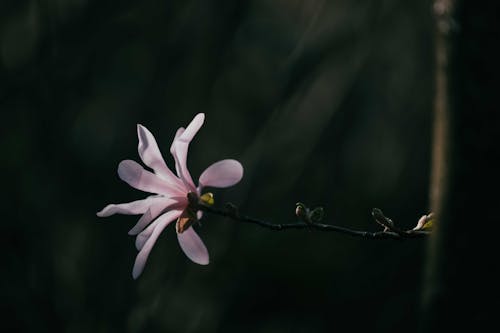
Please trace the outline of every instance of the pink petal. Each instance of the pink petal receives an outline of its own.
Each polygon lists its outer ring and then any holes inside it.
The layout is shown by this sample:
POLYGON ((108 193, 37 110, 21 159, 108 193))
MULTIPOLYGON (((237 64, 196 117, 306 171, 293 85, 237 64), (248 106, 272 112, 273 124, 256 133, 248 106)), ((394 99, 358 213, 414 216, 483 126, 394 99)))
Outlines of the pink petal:
POLYGON ((169 183, 174 186, 180 189, 182 188, 182 184, 179 179, 175 175, 167 166, 162 156, 155 139, 151 132, 145 127, 139 124, 137 125, 138 141, 139 139, 138 149, 138 153, 145 165, 153 169, 156 174, 160 176, 169 183))
POLYGON ((153 196, 148 197, 148 198, 127 203, 117 204, 109 204, 96 214, 100 217, 105 217, 110 216, 114 214, 120 214, 131 215, 144 214, 152 204, 161 200, 165 200, 165 197, 153 196))
POLYGON ((186 186, 191 191, 195 192, 196 188, 193 181, 188 169, 187 168, 187 156, 189 144, 204 123, 204 119, 205 117, 203 113, 198 113, 194 118, 185 130, 179 129, 176 134, 176 138, 175 138, 171 147, 171 152, 175 160, 176 164, 176 168, 179 178, 181 178, 186 186))
POLYGON ((174 145, 173 154, 175 160, 176 166, 176 170, 179 177, 184 183, 187 188, 191 191, 195 192, 196 190, 195 186, 189 171, 187 168, 187 156, 189 145, 189 143, 183 142, 179 140, 175 140, 173 144, 174 145))
POLYGON ((150 224, 142 231, 136 236, 135 242, 135 246, 138 251, 142 249, 144 245, 150 237, 154 230, 158 224, 158 218, 157 220, 150 224))
POLYGON ((150 208, 143 214, 135 225, 128 232, 129 235, 136 235, 144 230, 144 228, 160 214, 162 210, 158 209, 153 210, 150 208))
POLYGON ((119 163, 118 174, 120 178, 134 188, 147 192, 161 194, 169 197, 176 196, 182 196, 183 194, 180 190, 174 187, 163 179, 146 170, 136 162, 131 160, 125 160, 119 163))
POLYGON ((427 219, 427 215, 424 215, 418 220, 417 224, 413 230, 418 230, 422 229, 422 228, 424 225, 427 219))
POLYGON ((162 197, 163 200, 156 202, 150 206, 148 210, 144 213, 136 224, 128 233, 130 235, 136 235, 142 231, 150 222, 157 218, 160 214, 168 209, 173 209, 180 206, 185 206, 187 200, 182 201, 181 199, 180 201, 176 198, 168 198, 162 197))
POLYGON ((237 183, 242 179, 243 175, 243 168, 241 164, 237 161, 232 159, 225 159, 217 162, 211 165, 200 175, 199 182, 199 186, 201 187, 205 186, 218 187, 222 188, 231 186, 237 183))
POLYGON ((170 153, 171 151, 172 156, 174 156, 176 172, 179 176, 180 172, 179 166, 177 160, 175 160, 175 147, 176 141, 180 135, 184 132, 185 129, 182 127, 178 129, 176 133, 173 141, 170 148, 170 153))
POLYGON ((175 136, 170 148, 170 152, 173 156, 174 154, 175 149, 174 145, 176 140, 182 135, 186 128, 180 127, 176 132, 175 136))
POLYGON ((179 140, 184 141, 189 143, 197 133, 203 124, 204 122, 205 117, 204 113, 198 113, 193 119, 181 135, 180 134, 179 140))
POLYGON ((147 261, 149 255, 155 243, 159 236, 166 226, 174 220, 180 215, 181 211, 172 210, 164 214, 158 218, 156 225, 150 236, 145 243, 138 254, 135 261, 132 274, 133 278, 137 279, 142 272, 147 261))
POLYGON ((140 251, 151 236, 158 225, 159 225, 167 218, 173 217, 173 219, 177 219, 182 213, 184 209, 174 209, 169 211, 168 211, 163 214, 153 222, 147 226, 144 230, 137 235, 135 242, 136 250, 140 251))
POLYGON ((177 233, 177 235, 180 246, 188 258, 194 262, 201 265, 207 265, 209 262, 209 255, 206 247, 203 242, 197 234, 192 227, 190 227, 182 233, 177 233))

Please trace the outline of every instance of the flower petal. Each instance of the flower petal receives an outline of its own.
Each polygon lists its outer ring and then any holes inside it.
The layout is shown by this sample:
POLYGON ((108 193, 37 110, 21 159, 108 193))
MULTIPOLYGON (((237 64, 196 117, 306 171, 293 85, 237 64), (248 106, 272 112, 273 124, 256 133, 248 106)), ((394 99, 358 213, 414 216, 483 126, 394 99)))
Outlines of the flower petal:
POLYGON ((201 265, 207 265, 209 262, 209 256, 208 251, 206 247, 203 242, 194 230, 193 227, 191 227, 181 233, 177 233, 177 235, 180 246, 188 258, 194 262, 201 265))
POLYGON ((183 132, 179 137, 179 140, 184 141, 189 143, 194 137, 197 133, 203 124, 204 122, 205 117, 204 113, 198 113, 193 119, 183 132))
POLYGON ((170 148, 170 153, 171 153, 173 157, 174 155, 175 165, 177 175, 181 174, 180 173, 179 165, 175 157, 175 147, 176 141, 180 135, 184 132, 185 129, 182 127, 178 129, 176 133, 173 141, 170 148))
POLYGON ((184 210, 178 209, 174 209, 169 211, 168 211, 163 214, 153 222, 150 224, 141 232, 136 236, 135 245, 137 250, 140 251, 151 236, 158 225, 160 225, 164 219, 169 218, 173 215, 173 219, 169 223, 173 220, 177 219, 181 215, 184 210))
POLYGON ((169 183, 174 186, 181 188, 182 184, 179 178, 178 179, 175 175, 167 166, 158 147, 157 143, 152 133, 145 127, 139 124, 138 123, 137 130, 139 143, 138 144, 138 152, 140 157, 144 164, 153 169, 156 174, 160 176, 169 183))
POLYGON ((176 170, 179 177, 190 191, 196 191, 194 183, 189 171, 187 168, 187 155, 189 147, 189 143, 184 142, 179 140, 177 140, 173 143, 174 147, 174 151, 173 155, 175 160, 176 166, 176 170))
POLYGON ((418 221, 416 226, 412 229, 414 230, 418 230, 422 229, 426 221, 427 217, 427 215, 423 215, 418 221))
POLYGON ((142 272, 147 261, 149 255, 155 243, 159 236, 166 226, 178 217, 177 213, 180 215, 181 211, 173 210, 164 214, 158 218, 155 222, 155 226, 150 235, 144 244, 137 256, 134 265, 132 275, 135 280, 142 272))
POLYGON ((150 208, 142 215, 138 221, 128 232, 129 235, 136 235, 144 230, 144 228, 160 214, 162 210, 158 209, 153 209, 153 210, 150 208))
POLYGON ((100 217, 105 217, 110 216, 114 214, 120 214, 131 215, 144 214, 152 204, 165 200, 165 197, 157 196, 151 196, 147 198, 127 203, 117 204, 109 204, 96 214, 100 217))
POLYGON ((189 147, 189 144, 204 123, 204 119, 205 117, 203 113, 198 113, 194 118, 185 130, 179 129, 176 134, 176 138, 175 138, 171 147, 171 152, 175 160, 176 164, 176 168, 178 176, 182 179, 184 183, 191 191, 195 192, 196 188, 193 181, 188 169, 187 168, 187 155, 189 147))
POLYGON ((182 135, 185 130, 185 128, 184 127, 180 127, 176 132, 175 136, 170 148, 170 152, 173 156, 174 154, 175 149, 174 145, 176 140, 182 135))
POLYGON ((225 159, 217 162, 211 165, 200 175, 199 182, 199 187, 209 186, 214 187, 218 187, 222 188, 231 186, 237 183, 242 179, 243 175, 243 168, 240 162, 232 159, 225 159))
POLYGON ((134 188, 147 192, 161 194, 169 197, 176 196, 181 196, 184 194, 180 190, 174 187, 165 180, 146 170, 136 162, 132 160, 125 160, 119 163, 118 174, 120 178, 134 188))
POLYGON ((163 200, 156 202, 150 206, 148 210, 144 213, 136 224, 128 233, 130 235, 136 235, 142 231, 148 224, 159 216, 162 212, 166 212, 167 209, 173 209, 177 208, 181 206, 185 206, 187 200, 179 200, 179 198, 168 198, 162 197, 163 200))

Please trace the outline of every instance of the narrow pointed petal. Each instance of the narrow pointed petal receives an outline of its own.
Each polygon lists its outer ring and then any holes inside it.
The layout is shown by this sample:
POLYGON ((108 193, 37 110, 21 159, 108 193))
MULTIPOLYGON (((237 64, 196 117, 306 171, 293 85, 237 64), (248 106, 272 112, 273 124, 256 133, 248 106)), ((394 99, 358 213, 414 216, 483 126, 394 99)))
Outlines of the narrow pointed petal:
POLYGON ((184 141, 189 143, 197 133, 203 124, 204 123, 205 115, 202 113, 198 113, 193 119, 180 136, 178 140, 184 141))
POLYGON ((176 218, 174 212, 176 211, 171 211, 166 213, 159 218, 156 226, 150 236, 145 243, 141 250, 138 254, 135 261, 132 274, 133 278, 136 279, 139 277, 143 270, 152 249, 159 236, 166 226, 170 223, 176 218))
POLYGON ((206 247, 201 239, 197 234, 191 226, 190 228, 181 233, 177 233, 177 235, 180 246, 188 258, 194 262, 201 265, 207 265, 209 262, 209 256, 208 251, 206 247))
POLYGON ((175 220, 181 215, 183 210, 177 209, 173 209, 163 214, 150 224, 141 232, 137 236, 135 242, 136 250, 141 251, 145 244, 151 236, 156 228, 160 225, 162 225, 163 221, 168 220, 167 225, 174 220, 175 220))
POLYGON ((176 132, 175 136, 170 148, 170 152, 173 156, 174 155, 175 147, 174 145, 176 140, 180 137, 185 130, 185 128, 181 127, 176 131, 176 132))
POLYGON ((173 145, 174 145, 174 151, 173 155, 175 162, 176 166, 176 170, 179 177, 190 191, 196 191, 196 188, 194 184, 193 180, 187 167, 187 156, 189 147, 189 143, 178 140, 176 140, 173 145))
POLYGON ((184 132, 185 129, 182 127, 178 129, 175 135, 175 137, 171 145, 170 150, 171 153, 174 158, 175 162, 175 167, 177 176, 178 175, 180 175, 180 169, 178 161, 175 156, 177 155, 175 153, 176 141, 180 135, 184 132))
POLYGON ((243 168, 240 162, 232 159, 225 159, 217 162, 211 165, 200 175, 199 182, 199 187, 209 186, 222 188, 231 186, 237 183, 242 179, 243 175, 243 168))
POLYGON ((171 147, 171 152, 175 160, 177 173, 184 183, 188 187, 190 191, 196 191, 196 187, 194 183, 187 167, 187 155, 190 143, 203 124, 204 123, 205 115, 202 113, 198 113, 184 131, 181 127, 177 132, 173 143, 171 147))
POLYGON ((412 229, 415 230, 421 230, 423 227, 427 219, 427 215, 423 215, 418 221, 416 226, 412 229))
POLYGON ((143 248, 143 247, 146 242, 150 237, 158 223, 158 220, 157 220, 150 224, 142 231, 136 236, 135 242, 135 246, 138 252, 139 251, 143 248))
POLYGON ((152 221, 161 213, 161 210, 153 210, 150 208, 143 214, 135 225, 128 232, 129 235, 136 235, 144 230, 147 226, 152 221))
POLYGON ((174 209, 181 206, 186 204, 178 200, 171 198, 165 198, 163 197, 161 201, 158 201, 151 205, 147 211, 143 214, 136 224, 128 233, 130 235, 136 235, 143 231, 149 223, 158 217, 161 213, 165 213, 169 209, 174 209))
POLYGON ((153 193, 162 194, 168 197, 177 196, 182 196, 183 194, 180 190, 174 187, 163 179, 146 170, 136 162, 131 160, 125 160, 119 163, 118 174, 120 178, 134 188, 147 192, 153 193))
POLYGON ((174 186, 180 188, 181 184, 180 179, 176 177, 174 173, 168 168, 159 149, 156 141, 152 133, 145 127, 139 124, 137 125, 138 141, 138 153, 145 165, 153 169, 156 174, 160 176, 169 183, 174 186))
POLYGON ((165 200, 165 197, 152 196, 145 199, 135 201, 127 203, 117 204, 109 204, 96 214, 100 217, 105 217, 110 216, 114 214, 135 215, 140 214, 144 214, 148 210, 151 205, 161 201, 161 200, 165 200))

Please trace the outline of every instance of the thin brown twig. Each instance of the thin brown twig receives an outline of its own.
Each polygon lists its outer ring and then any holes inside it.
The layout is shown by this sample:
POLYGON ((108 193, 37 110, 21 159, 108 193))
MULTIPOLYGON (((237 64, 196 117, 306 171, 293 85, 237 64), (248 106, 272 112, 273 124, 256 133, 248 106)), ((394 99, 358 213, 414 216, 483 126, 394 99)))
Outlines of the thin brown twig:
MULTIPOLYGON (((392 239, 396 240, 414 238, 424 238, 431 234, 429 231, 413 230, 404 231, 393 226, 389 230, 374 232, 356 230, 339 226, 321 223, 311 222, 312 223, 299 222, 283 224, 278 224, 240 214, 236 206, 228 204, 225 209, 218 208, 199 203, 196 208, 201 211, 229 218, 235 221, 246 223, 255 224, 261 227, 277 231, 282 231, 292 229, 305 229, 329 232, 336 232, 362 238, 373 239, 392 239)), ((379 211, 375 214, 380 219, 383 215, 383 220, 388 219, 382 214, 381 216, 377 213, 382 211, 378 209, 373 209, 379 211)))

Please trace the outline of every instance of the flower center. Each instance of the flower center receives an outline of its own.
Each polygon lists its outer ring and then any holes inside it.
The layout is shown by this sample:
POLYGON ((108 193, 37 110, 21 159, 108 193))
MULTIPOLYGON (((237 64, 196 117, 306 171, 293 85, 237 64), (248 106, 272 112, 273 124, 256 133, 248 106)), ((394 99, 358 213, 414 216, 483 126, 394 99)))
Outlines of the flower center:
POLYGON ((188 201, 188 205, 178 219, 176 225, 176 229, 178 233, 182 233, 198 221, 197 216, 197 209, 199 204, 203 204, 211 207, 214 203, 214 195, 210 192, 205 193, 199 197, 193 192, 189 192, 187 195, 188 201))

